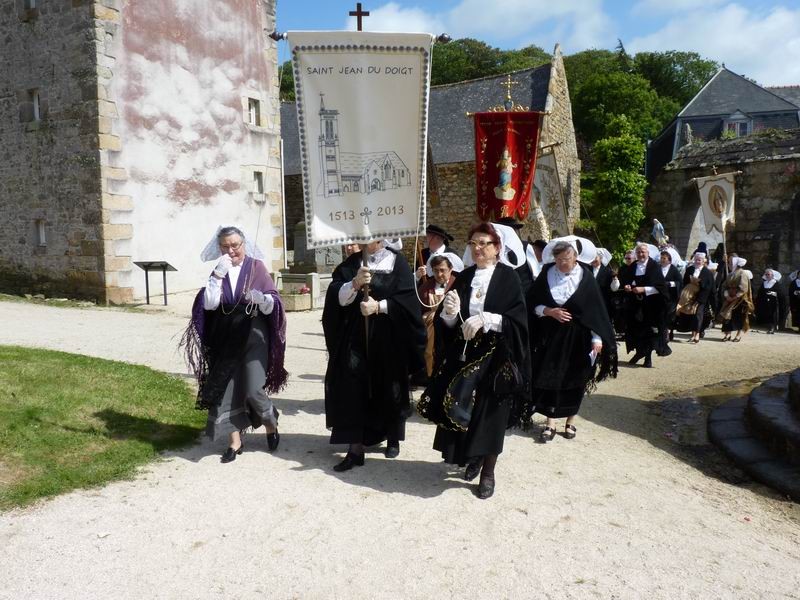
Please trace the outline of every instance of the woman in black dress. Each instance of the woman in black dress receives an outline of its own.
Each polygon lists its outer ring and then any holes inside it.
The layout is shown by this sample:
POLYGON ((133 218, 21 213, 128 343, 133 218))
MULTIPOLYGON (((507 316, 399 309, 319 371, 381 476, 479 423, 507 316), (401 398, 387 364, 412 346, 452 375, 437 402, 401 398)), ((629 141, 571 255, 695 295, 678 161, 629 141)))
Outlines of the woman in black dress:
POLYGON ((527 303, 531 324, 532 400, 535 411, 547 417, 547 424, 540 436, 540 441, 545 443, 554 439, 556 431, 555 419, 566 417, 564 437, 572 440, 576 435, 575 419, 585 394, 592 391, 597 383, 610 376, 615 378, 617 369, 617 353, 613 329, 591 268, 578 263, 577 248, 567 241, 557 241, 552 247, 553 262, 547 263, 528 294, 527 303))
POLYGON ((677 267, 673 262, 681 259, 674 249, 665 249, 660 252, 660 262, 661 270, 665 280, 667 296, 666 308, 664 316, 664 320, 661 331, 661 355, 667 355, 671 354, 671 350, 668 345, 673 338, 674 323, 676 316, 676 310, 682 287, 682 277, 677 267))
POLYGON ((483 223, 471 228, 469 244, 474 265, 458 274, 436 316, 436 350, 434 374, 417 407, 421 415, 437 424, 433 447, 441 453, 446 463, 466 466, 464 478, 469 481, 481 474, 477 494, 480 499, 490 498, 495 488, 495 465, 503 447, 505 432, 510 425, 519 425, 529 420, 532 413, 527 387, 528 367, 528 321, 519 278, 513 268, 497 261, 504 246, 494 225, 483 223))
POLYGON ((763 282, 757 293, 755 304, 757 322, 767 327, 767 333, 772 334, 783 328, 786 320, 787 308, 786 296, 780 282, 782 277, 779 272, 768 268, 762 277, 763 282))
POLYGON ((362 252, 354 253, 335 269, 326 296, 322 322, 329 359, 325 380, 325 405, 327 426, 331 431, 330 444, 349 444, 345 458, 333 468, 339 473, 364 464, 364 448, 387 440, 386 458, 396 458, 405 434, 405 421, 410 414, 409 374, 424 367, 425 332, 414 287, 414 276, 404 257, 392 248, 384 247, 384 241, 374 241, 367 244, 368 264, 364 266, 362 252), (368 297, 363 297, 364 288, 368 288, 368 297))
POLYGON ((676 329, 683 332, 690 331, 692 335, 689 343, 699 343, 711 319, 710 308, 709 304, 715 291, 715 285, 714 276, 707 266, 707 258, 705 253, 697 251, 693 255, 692 264, 687 267, 683 279, 683 287, 678 300, 677 311, 676 329))

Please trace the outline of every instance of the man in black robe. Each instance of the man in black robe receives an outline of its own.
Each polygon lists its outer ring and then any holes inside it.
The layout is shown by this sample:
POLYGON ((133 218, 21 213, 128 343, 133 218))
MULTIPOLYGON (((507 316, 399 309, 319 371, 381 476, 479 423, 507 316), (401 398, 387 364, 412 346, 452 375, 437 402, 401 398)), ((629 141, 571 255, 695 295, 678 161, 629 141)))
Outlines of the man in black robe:
POLYGON ((635 262, 628 266, 620 276, 621 287, 625 292, 626 349, 628 353, 634 352, 634 356, 628 361, 632 366, 640 360, 644 359, 643 367, 652 368, 652 352, 660 346, 659 331, 663 323, 666 298, 666 284, 658 262, 649 257, 648 245, 640 242, 635 249, 635 262))
POLYGON ((341 472, 364 463, 364 447, 387 441, 386 457, 393 458, 399 454, 399 442, 404 439, 405 421, 410 412, 409 374, 424 367, 425 332, 414 287, 413 275, 404 257, 391 248, 383 248, 381 242, 372 242, 368 247, 369 265, 362 265, 362 252, 354 253, 335 269, 326 297, 322 320, 329 360, 325 381, 326 424, 331 430, 331 444, 349 443, 347 457, 334 468, 341 472), (362 299, 364 287, 368 285, 369 299, 362 299))
POLYGON ((661 330, 661 350, 658 355, 667 355, 672 354, 668 344, 673 338, 674 323, 676 315, 676 310, 682 287, 682 277, 678 269, 672 262, 672 254, 667 250, 660 251, 660 261, 661 271, 664 276, 666 287, 667 296, 664 314, 664 319, 661 330))

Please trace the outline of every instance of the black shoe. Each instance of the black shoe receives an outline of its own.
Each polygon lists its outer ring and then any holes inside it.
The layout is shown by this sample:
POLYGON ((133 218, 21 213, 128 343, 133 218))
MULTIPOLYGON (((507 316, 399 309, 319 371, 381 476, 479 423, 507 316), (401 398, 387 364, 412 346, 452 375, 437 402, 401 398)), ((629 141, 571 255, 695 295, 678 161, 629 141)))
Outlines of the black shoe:
POLYGON ((489 477, 485 476, 481 478, 477 491, 478 498, 483 499, 488 499, 493 495, 495 487, 495 480, 493 476, 489 477))
POLYGON ((385 457, 389 459, 393 459, 397 457, 400 453, 399 442, 394 442, 387 445, 385 452, 385 457))
POLYGON ((649 356, 645 358, 643 365, 646 368, 651 368, 653 367, 652 360, 650 356, 649 356))
POLYGON ((364 454, 355 454, 348 452, 344 459, 338 464, 333 467, 334 471, 338 472, 342 472, 347 471, 351 469, 355 466, 364 466, 364 454))
POLYGON ((243 450, 243 444, 237 449, 233 449, 232 447, 228 447, 222 455, 220 459, 221 463, 228 463, 234 461, 236 458, 236 456, 242 454, 243 450))
POLYGON ((640 360, 645 357, 642 355, 637 353, 628 361, 630 365, 634 365, 640 360))
POLYGON ((553 440, 556 434, 555 428, 550 427, 546 426, 540 434, 539 441, 542 443, 546 443, 553 440))
POLYGON ((567 424, 565 428, 564 435, 565 438, 570 440, 575 438, 576 436, 576 428, 575 426, 571 424, 567 424))
POLYGON ((280 435, 277 428, 274 433, 268 433, 266 437, 267 441, 268 450, 273 451, 277 449, 280 441, 280 435))
POLYGON ((464 479, 467 481, 471 481, 475 479, 479 474, 482 466, 483 461, 479 459, 469 463, 466 467, 464 473, 464 479))

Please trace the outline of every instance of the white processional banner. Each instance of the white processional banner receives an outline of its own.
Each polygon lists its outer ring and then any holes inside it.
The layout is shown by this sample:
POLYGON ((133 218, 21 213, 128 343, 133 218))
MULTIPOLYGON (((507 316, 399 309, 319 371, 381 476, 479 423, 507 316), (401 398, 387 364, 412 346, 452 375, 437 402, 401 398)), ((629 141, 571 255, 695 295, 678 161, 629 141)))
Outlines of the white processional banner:
POLYGON ((428 34, 405 34, 354 32, 289 32, 288 42, 292 52, 304 193, 304 202, 308 248, 369 241, 373 239, 414 236, 425 223, 425 180, 428 107, 432 37, 428 34))
POLYGON ((699 178, 695 178, 698 189, 707 234, 711 232, 712 228, 716 228, 719 232, 724 233, 726 223, 735 224, 735 208, 734 204, 735 188, 735 172, 699 178))

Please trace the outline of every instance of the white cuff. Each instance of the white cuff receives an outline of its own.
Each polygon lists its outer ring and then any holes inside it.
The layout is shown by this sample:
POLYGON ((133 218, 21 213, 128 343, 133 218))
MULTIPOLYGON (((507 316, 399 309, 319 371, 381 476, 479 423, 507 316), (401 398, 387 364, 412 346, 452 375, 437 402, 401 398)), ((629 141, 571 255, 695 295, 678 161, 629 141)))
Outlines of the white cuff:
POLYGON ((620 283, 618 278, 614 277, 616 278, 613 278, 611 283, 610 286, 611 291, 614 292, 618 291, 620 287, 620 283))
POLYGON ((491 330, 491 331, 500 332, 502 331, 502 315, 494 313, 484 312, 482 315, 484 323, 483 328, 484 333, 486 333, 491 330))
POLYGON ((443 310, 440 315, 440 316, 444 323, 449 327, 453 327, 457 321, 459 315, 457 313, 453 315, 449 315, 443 310))
POLYGON ((204 299, 204 310, 215 310, 219 305, 221 301, 221 294, 222 280, 212 275, 209 280, 205 288, 204 299))
POLYGON ((646 297, 657 293, 657 290, 652 286, 644 286, 645 293, 646 297))
POLYGON ((379 301, 379 314, 388 314, 388 301, 385 299, 379 301))
POLYGON ((591 343, 594 344, 598 344, 596 343, 602 344, 602 339, 596 332, 592 331, 591 332, 591 343))
POLYGON ((672 288, 676 287, 676 282, 674 281, 668 281, 669 287, 673 287, 672 288))
POLYGON ((539 317, 544 317, 544 315, 545 305, 537 305, 534 310, 535 310, 535 314, 539 317))
POLYGON ((339 303, 342 307, 350 305, 355 299, 357 295, 357 291, 353 287, 352 280, 342 285, 339 290, 338 297, 339 303))

